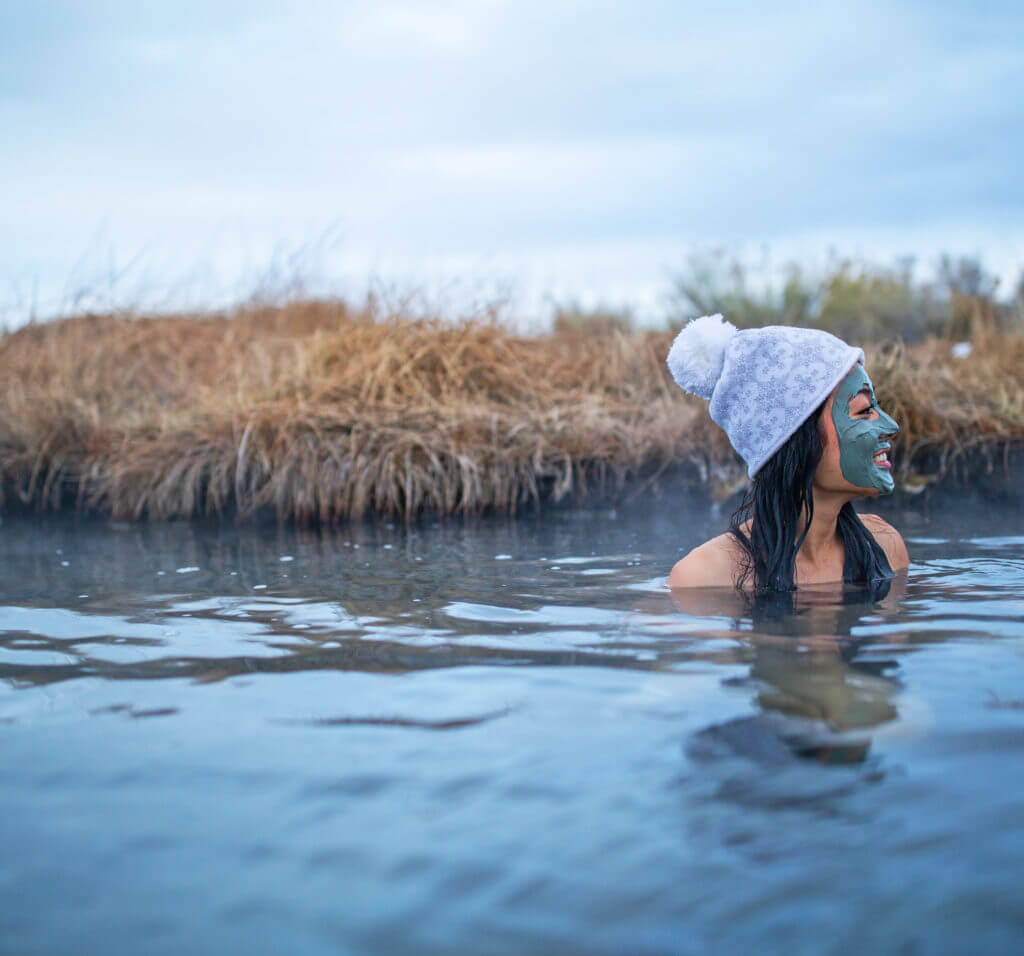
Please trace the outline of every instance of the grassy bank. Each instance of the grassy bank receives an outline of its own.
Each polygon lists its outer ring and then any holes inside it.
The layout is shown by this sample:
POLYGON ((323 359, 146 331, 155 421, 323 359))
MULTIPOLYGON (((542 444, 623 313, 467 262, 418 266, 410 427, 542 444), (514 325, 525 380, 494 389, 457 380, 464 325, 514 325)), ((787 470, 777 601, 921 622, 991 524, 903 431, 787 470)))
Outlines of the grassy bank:
MULTIPOLYGON (((331 520, 370 512, 409 515, 425 509, 442 513, 514 509, 531 501, 577 494, 597 481, 620 481, 687 463, 720 494, 735 486, 741 470, 723 435, 707 418, 706 404, 681 393, 663 364, 672 332, 588 331, 585 324, 541 337, 521 337, 485 320, 456 324, 374 317, 338 303, 313 302, 241 311, 229 316, 134 317, 88 316, 25 328, 0 338, 0 505, 4 510, 74 506, 128 519, 271 510, 284 518, 331 520)), ((901 477, 917 483, 942 472, 967 451, 998 452, 1024 439, 1024 337, 990 330, 977 333, 970 358, 954 359, 947 340, 929 340, 911 347, 884 344, 869 350, 869 368, 882 400, 904 427, 895 452, 901 477)))

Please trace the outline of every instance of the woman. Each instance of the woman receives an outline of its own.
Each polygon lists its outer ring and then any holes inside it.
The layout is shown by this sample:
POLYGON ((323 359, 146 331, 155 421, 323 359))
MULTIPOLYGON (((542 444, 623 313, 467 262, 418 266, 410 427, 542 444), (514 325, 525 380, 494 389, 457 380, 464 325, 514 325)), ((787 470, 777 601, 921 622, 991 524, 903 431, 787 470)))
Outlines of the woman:
POLYGON ((776 326, 740 331, 717 315, 692 320, 676 338, 668 357, 669 368, 681 388, 710 400, 710 413, 747 463, 752 483, 727 532, 696 548, 674 566, 667 583, 673 588, 728 586, 760 592, 789 592, 810 585, 841 581, 869 586, 907 567, 909 558, 902 536, 879 516, 856 514, 851 503, 853 499, 891 493, 894 486, 887 452, 898 425, 879 408, 863 363, 864 353, 824 331, 776 326))

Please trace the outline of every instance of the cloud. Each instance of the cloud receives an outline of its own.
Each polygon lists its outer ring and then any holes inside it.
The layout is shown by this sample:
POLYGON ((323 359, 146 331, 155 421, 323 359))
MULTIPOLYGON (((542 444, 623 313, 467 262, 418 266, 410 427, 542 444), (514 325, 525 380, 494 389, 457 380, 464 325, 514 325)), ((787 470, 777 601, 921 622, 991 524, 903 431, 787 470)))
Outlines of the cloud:
POLYGON ((1024 102, 1011 92, 1024 87, 1024 13, 1014 4, 867 3, 697 4, 477 0, 428 6, 412 2, 219 3, 9 3, 0 40, 0 129, 17 147, 0 153, 0 219, 18 225, 17 236, 0 237, 0 275, 58 274, 104 222, 122 250, 156 241, 186 258, 208 237, 235 229, 264 242, 299 241, 335 222, 360 255, 462 257, 471 249, 492 256, 602 243, 677 244, 755 239, 785 242, 799 235, 917 235, 930 224, 956 235, 1019 235, 1024 102))

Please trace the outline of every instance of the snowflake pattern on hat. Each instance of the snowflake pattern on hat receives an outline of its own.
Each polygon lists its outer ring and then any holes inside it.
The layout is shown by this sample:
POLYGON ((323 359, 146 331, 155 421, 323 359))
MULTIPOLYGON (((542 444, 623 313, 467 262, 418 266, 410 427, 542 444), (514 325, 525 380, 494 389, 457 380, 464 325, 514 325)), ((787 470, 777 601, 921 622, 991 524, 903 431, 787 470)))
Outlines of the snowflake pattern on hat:
POLYGON ((721 374, 713 392, 709 409, 712 419, 725 430, 733 446, 747 463, 750 477, 780 448, 829 395, 855 364, 865 358, 862 351, 821 330, 772 326, 738 332, 728 344, 721 374))
POLYGON ((668 360, 673 375, 683 388, 707 398, 707 389, 702 379, 698 387, 689 384, 701 377, 691 374, 695 354, 700 360, 698 371, 704 374, 707 367, 721 370, 710 392, 710 417, 724 429, 732 445, 747 463, 751 478, 813 413, 856 364, 865 360, 863 351, 822 330, 777 326, 737 331, 716 315, 712 324, 707 317, 695 320, 681 331, 668 360), (710 341, 719 352, 719 358, 709 364, 703 357, 710 341), (727 325, 732 334, 723 331, 721 325, 727 325))

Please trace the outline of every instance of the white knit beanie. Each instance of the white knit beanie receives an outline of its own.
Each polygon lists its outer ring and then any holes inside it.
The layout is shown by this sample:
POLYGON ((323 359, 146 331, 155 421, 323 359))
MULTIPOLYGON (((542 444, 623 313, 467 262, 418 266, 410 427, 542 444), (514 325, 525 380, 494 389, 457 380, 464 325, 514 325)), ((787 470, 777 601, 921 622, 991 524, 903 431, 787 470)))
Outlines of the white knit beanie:
POLYGON ((710 401, 710 417, 724 429, 733 447, 746 461, 751 478, 814 412, 864 355, 863 351, 822 330, 774 326, 739 331, 719 314, 700 317, 688 323, 676 337, 666 361, 675 381, 685 390, 710 401))

